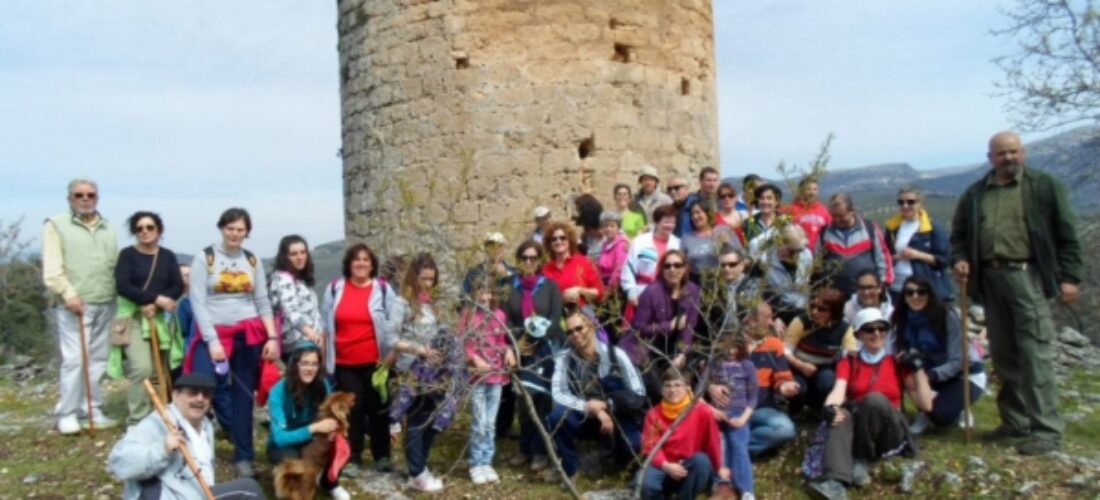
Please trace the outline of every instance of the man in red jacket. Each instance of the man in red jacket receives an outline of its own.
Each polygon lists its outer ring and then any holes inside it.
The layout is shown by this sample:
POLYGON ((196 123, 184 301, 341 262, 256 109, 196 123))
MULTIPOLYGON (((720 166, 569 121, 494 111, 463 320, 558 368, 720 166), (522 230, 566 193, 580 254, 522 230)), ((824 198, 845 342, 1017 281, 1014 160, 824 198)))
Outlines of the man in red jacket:
POLYGON ((799 182, 799 195, 792 203, 782 208, 781 212, 790 216, 792 220, 803 228, 808 238, 808 248, 815 249, 820 232, 833 221, 827 207, 819 201, 819 183, 817 177, 806 177, 799 182))
POLYGON ((669 368, 662 376, 662 401, 647 413, 644 423, 642 437, 643 453, 648 456, 682 412, 689 412, 672 431, 668 439, 656 451, 650 464, 641 475, 642 499, 661 499, 673 495, 682 499, 692 499, 710 488, 715 478, 715 470, 721 479, 729 481, 731 472, 722 462, 721 438, 711 407, 701 400, 691 407, 693 397, 683 376, 676 368, 669 368))

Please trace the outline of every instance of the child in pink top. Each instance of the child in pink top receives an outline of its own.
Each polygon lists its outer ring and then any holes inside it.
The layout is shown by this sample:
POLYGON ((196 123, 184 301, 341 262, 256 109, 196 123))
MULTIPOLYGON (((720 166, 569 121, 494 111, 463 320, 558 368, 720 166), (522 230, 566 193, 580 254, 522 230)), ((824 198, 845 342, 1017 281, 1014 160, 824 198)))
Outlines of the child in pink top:
POLYGON ((515 355, 510 346, 507 334, 505 313, 498 307, 491 288, 482 286, 475 293, 477 304, 463 311, 459 323, 459 332, 465 340, 465 351, 472 376, 471 381, 470 404, 472 416, 472 431, 470 437, 470 474, 472 482, 477 485, 499 481, 499 477, 491 465, 495 447, 495 423, 503 386, 509 382, 509 372, 516 363, 515 355))

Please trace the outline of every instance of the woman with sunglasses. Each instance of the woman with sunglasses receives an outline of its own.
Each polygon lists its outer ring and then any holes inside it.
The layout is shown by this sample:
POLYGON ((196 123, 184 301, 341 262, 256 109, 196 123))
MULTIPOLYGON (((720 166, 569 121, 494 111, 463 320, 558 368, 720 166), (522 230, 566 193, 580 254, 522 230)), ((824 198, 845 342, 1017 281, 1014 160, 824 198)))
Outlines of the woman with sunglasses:
MULTIPOLYGON (((335 418, 316 419, 320 407, 332 389, 328 381, 319 346, 308 340, 303 339, 292 350, 288 357, 285 375, 270 391, 268 406, 270 418, 270 432, 267 445, 268 458, 275 466, 287 459, 301 458, 301 449, 311 441, 314 434, 330 435, 337 430, 339 424, 335 418)), ((332 499, 343 500, 351 498, 349 492, 334 481, 329 481, 327 473, 332 457, 325 467, 325 472, 319 477, 320 485, 332 499)))
MULTIPOLYGON (((537 415, 542 418, 548 415, 551 407, 550 383, 553 371, 553 346, 561 346, 565 339, 561 327, 562 309, 562 297, 557 284, 542 274, 544 257, 543 246, 531 239, 519 245, 515 253, 518 276, 514 277, 510 293, 503 306, 519 350, 519 370, 521 381, 529 395, 537 415)), ((541 470, 549 464, 545 446, 525 404, 516 409, 517 396, 514 391, 505 391, 501 400, 501 408, 498 412, 498 430, 510 428, 515 411, 519 410, 520 420, 519 453, 508 463, 513 467, 529 465, 532 471, 541 470)))
POLYGON ((558 285, 565 304, 583 308, 588 302, 598 302, 603 298, 604 287, 594 263, 578 248, 576 233, 571 226, 563 222, 555 222, 550 225, 542 244, 550 260, 543 267, 543 274, 558 285))
POLYGON ((985 376, 980 356, 972 343, 967 342, 967 353, 962 353, 963 335, 960 318, 953 308, 948 307, 936 297, 931 281, 923 276, 910 276, 902 285, 903 298, 894 312, 893 322, 897 328, 896 355, 906 371, 905 384, 920 412, 910 428, 914 434, 921 434, 929 425, 942 426, 958 422, 964 409, 964 383, 969 383, 971 404, 981 396, 985 388, 985 376), (970 363, 970 381, 963 381, 962 370, 964 362, 970 363))
POLYGON ((886 354, 885 341, 890 324, 877 308, 862 309, 856 316, 856 330, 863 347, 844 356, 837 365, 835 385, 824 402, 829 425, 820 475, 808 485, 815 495, 825 498, 845 498, 847 486, 865 486, 870 483, 868 464, 873 461, 900 454, 910 456, 917 451, 906 427, 905 415, 900 410, 902 389, 900 371, 893 357, 886 354))
MULTIPOLYGON (((182 361, 183 351, 182 337, 178 325, 172 324, 177 303, 184 291, 183 279, 175 253, 159 245, 164 227, 159 214, 139 210, 128 219, 129 228, 136 241, 134 245, 122 249, 119 253, 115 270, 117 296, 116 326, 122 329, 129 341, 124 344, 120 341, 114 343, 108 373, 122 373, 123 367, 121 352, 125 353, 128 369, 126 375, 130 384, 127 396, 128 422, 134 425, 152 410, 142 382, 161 373, 166 373, 182 361), (163 370, 155 370, 150 325, 152 321, 155 325, 163 370)), ((157 384, 167 384, 167 380, 157 380, 157 384)))
POLYGON ((725 182, 720 184, 717 190, 717 208, 715 216, 715 225, 724 225, 733 228, 740 228, 743 218, 737 208, 737 192, 735 187, 731 184, 725 182))
POLYGON ((857 348, 856 339, 850 326, 843 318, 843 309, 845 298, 840 290, 833 288, 825 288, 819 292, 810 303, 808 314, 798 316, 788 326, 786 343, 788 347, 787 358, 795 373, 796 381, 806 389, 804 402, 814 409, 820 408, 836 381, 836 364, 845 352, 855 352, 857 348))
POLYGON ((894 269, 894 277, 891 287, 891 293, 895 303, 900 301, 901 284, 910 276, 923 276, 930 281, 937 296, 947 303, 954 299, 954 290, 946 272, 949 265, 949 244, 946 231, 928 213, 923 207, 924 198, 920 189, 913 186, 907 186, 900 189, 897 198, 899 213, 886 221, 884 225, 887 247, 893 255, 894 269))
POLYGON ((619 183, 613 188, 613 195, 616 208, 622 219, 621 229, 628 239, 632 239, 645 230, 647 223, 646 215, 642 206, 636 201, 633 198, 630 187, 626 184, 619 183))
POLYGON ((659 374, 671 366, 681 370, 692 352, 695 327, 699 316, 700 304, 700 288, 688 279, 690 268, 685 254, 679 250, 669 250, 659 262, 661 277, 643 292, 632 320, 633 331, 625 336, 620 345, 646 374, 647 392, 652 400, 660 396, 659 374))
MULTIPOLYGON (((850 324, 854 324, 855 315, 864 308, 877 308, 882 312, 883 316, 888 318, 892 316, 894 309, 893 303, 877 272, 872 269, 866 269, 858 274, 856 280, 857 291, 851 297, 844 307, 844 319, 850 324)), ((888 353, 893 354, 895 339, 894 333, 892 330, 887 340, 886 348, 888 353)))

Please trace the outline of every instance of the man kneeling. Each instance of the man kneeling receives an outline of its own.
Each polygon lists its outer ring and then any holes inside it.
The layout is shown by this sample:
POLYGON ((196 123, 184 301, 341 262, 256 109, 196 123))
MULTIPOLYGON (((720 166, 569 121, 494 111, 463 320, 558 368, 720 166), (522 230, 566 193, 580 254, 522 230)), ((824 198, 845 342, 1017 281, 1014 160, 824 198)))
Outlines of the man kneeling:
POLYGON ((242 479, 214 486, 214 426, 204 417, 210 409, 215 385, 214 379, 208 375, 193 373, 180 376, 173 387, 172 402, 166 409, 170 418, 176 422, 174 429, 166 428, 164 421, 157 412, 153 412, 129 429, 122 439, 115 444, 108 458, 108 467, 112 474, 125 482, 123 496, 124 500, 167 499, 197 499, 205 496, 198 480, 186 464, 179 450, 186 445, 215 497, 219 499, 248 499, 265 498, 258 484, 253 479, 242 479))

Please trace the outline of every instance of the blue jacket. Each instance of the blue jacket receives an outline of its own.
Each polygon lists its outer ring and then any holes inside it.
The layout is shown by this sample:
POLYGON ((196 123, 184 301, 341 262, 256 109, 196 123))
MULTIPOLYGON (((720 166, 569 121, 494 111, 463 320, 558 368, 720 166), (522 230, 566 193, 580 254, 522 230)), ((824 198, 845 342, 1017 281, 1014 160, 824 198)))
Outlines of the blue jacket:
MULTIPOLYGON (((268 405, 268 410, 270 418, 270 433, 268 441, 268 449, 279 448, 297 448, 311 441, 311 433, 308 428, 316 417, 319 407, 298 408, 294 406, 292 398, 287 392, 285 377, 273 386, 269 394, 268 405)), ((332 389, 331 384, 325 379, 325 395, 331 394, 332 389)))
MULTIPOLYGON (((954 300, 955 291, 946 273, 950 263, 949 258, 950 249, 947 234, 922 208, 920 215, 920 225, 917 231, 911 238, 908 246, 914 249, 931 254, 936 260, 932 265, 922 261, 911 261, 914 276, 925 276, 931 281, 939 298, 945 301, 954 300)), ((896 257, 895 253, 896 239, 903 217, 899 214, 885 221, 885 235, 889 252, 896 257)))

